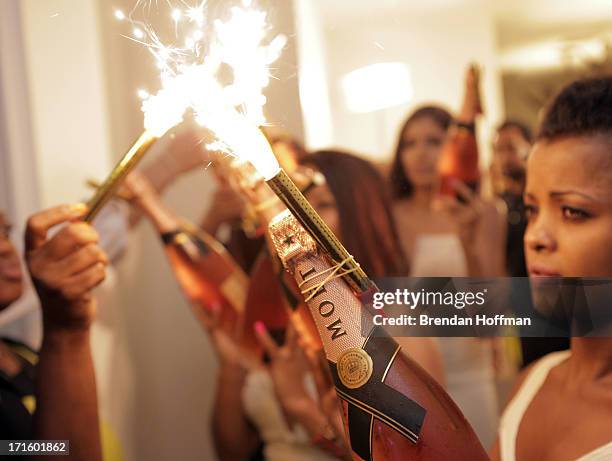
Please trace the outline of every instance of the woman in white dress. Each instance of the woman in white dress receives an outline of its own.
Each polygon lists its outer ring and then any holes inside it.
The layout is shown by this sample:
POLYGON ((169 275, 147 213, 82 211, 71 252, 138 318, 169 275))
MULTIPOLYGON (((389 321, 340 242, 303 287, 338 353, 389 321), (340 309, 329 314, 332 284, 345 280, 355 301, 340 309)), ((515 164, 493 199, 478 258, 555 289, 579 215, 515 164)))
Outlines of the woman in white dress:
MULTIPOLYGON (((502 276, 504 271, 505 217, 494 204, 483 201, 463 183, 455 182, 454 187, 460 200, 439 196, 440 184, 438 162, 443 146, 447 142, 451 125, 455 122, 446 110, 435 106, 424 106, 410 115, 401 130, 391 177, 395 199, 394 212, 402 245, 410 263, 410 276, 433 277, 502 276)), ((494 440, 498 414, 491 341, 475 338, 440 338, 439 342, 442 352, 447 390, 464 413, 485 446, 490 446, 494 440)), ((473 126, 477 111, 477 90, 468 73, 465 101, 458 121, 464 126, 473 126)))

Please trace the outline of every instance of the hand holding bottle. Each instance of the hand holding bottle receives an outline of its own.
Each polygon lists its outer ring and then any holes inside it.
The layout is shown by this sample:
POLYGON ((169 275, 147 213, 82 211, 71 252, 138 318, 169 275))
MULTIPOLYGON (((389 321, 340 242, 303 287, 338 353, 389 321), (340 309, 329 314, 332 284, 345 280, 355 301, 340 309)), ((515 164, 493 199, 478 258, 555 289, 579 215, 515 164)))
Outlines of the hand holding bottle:
POLYGON ((286 334, 285 344, 279 346, 270 335, 262 322, 256 322, 255 329, 257 337, 270 359, 269 371, 275 386, 276 393, 283 407, 291 416, 312 407, 316 403, 306 390, 304 383, 304 379, 308 370, 307 357, 298 343, 298 334, 290 321, 286 334))
POLYGON ((279 346, 270 335, 262 323, 255 324, 255 329, 259 340, 270 358, 269 372, 272 378, 277 396, 285 413, 292 422, 298 423, 309 433, 314 444, 341 459, 351 459, 347 443, 344 439, 340 403, 334 388, 324 382, 323 371, 318 365, 316 370, 306 354, 304 349, 299 342, 299 335, 290 321, 286 334, 285 345, 279 346), (314 377, 319 395, 319 401, 307 391, 305 383, 309 376, 314 377))
POLYGON ((433 206, 436 210, 446 212, 455 223, 459 235, 462 241, 470 245, 473 244, 477 231, 478 226, 483 213, 484 204, 481 198, 464 183, 455 179, 451 184, 455 193, 455 196, 443 195, 438 196, 433 202, 433 206))
POLYGON ((220 306, 215 305, 209 310, 203 311, 200 317, 202 323, 207 329, 208 334, 220 364, 222 368, 237 368, 243 370, 249 369, 256 365, 250 356, 245 355, 245 351, 240 347, 237 335, 222 326, 222 314, 220 306))
POLYGON ((350 449, 350 444, 346 436, 343 424, 342 417, 343 408, 340 400, 338 399, 335 388, 332 382, 326 359, 322 350, 315 351, 309 350, 307 354, 310 365, 310 369, 313 374, 317 390, 319 405, 323 413, 326 417, 333 432, 337 447, 340 449, 343 458, 351 460, 350 449))

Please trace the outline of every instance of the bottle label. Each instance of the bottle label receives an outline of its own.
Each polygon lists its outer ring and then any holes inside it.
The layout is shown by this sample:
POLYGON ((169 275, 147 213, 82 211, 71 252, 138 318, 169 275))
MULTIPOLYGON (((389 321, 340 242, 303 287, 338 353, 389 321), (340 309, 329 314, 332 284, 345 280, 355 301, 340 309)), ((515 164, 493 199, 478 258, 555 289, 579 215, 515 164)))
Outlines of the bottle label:
POLYGON ((348 404, 347 421, 351 449, 364 460, 370 460, 373 446, 372 429, 375 419, 398 432, 412 443, 417 443, 427 411, 408 396, 385 384, 387 376, 400 352, 398 344, 378 327, 375 335, 370 313, 362 309, 361 302, 344 281, 334 276, 327 259, 318 253, 317 246, 295 219, 287 214, 272 222, 270 228, 272 239, 282 261, 294 276, 307 300, 311 313, 319 331, 335 384, 337 395, 348 404), (361 334, 361 315, 366 323, 364 330, 370 333, 364 338, 361 334))
POLYGON ((295 265, 295 270, 294 274, 304 293, 308 293, 312 290, 316 292, 307 303, 322 340, 327 359, 337 364, 342 353, 349 349, 362 348, 366 338, 361 336, 361 304, 343 280, 338 278, 321 285, 328 274, 326 270, 330 267, 321 256, 312 253, 292 260, 295 265))

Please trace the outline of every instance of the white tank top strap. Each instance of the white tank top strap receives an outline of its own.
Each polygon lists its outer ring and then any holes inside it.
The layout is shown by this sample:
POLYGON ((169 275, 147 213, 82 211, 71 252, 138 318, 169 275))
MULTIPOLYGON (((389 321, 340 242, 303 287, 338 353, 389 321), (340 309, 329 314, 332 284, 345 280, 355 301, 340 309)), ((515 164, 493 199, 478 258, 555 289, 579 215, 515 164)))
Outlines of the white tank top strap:
POLYGON ((560 364, 570 356, 570 350, 552 353, 545 356, 536 363, 513 398, 508 404, 501 418, 499 427, 500 457, 501 461, 516 461, 515 454, 516 442, 519 426, 525 412, 533 399, 543 384, 551 369, 560 364))

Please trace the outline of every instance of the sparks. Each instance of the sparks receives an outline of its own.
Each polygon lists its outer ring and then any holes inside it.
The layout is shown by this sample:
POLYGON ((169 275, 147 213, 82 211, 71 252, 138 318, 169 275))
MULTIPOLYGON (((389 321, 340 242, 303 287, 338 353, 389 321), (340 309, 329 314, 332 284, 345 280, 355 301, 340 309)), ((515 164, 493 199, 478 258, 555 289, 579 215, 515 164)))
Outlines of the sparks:
POLYGON ((127 18, 125 14, 122 10, 118 9, 117 8, 114 12, 114 15, 117 20, 122 21, 127 18))
POLYGON ((262 96, 262 90, 269 85, 269 65, 277 60, 286 43, 286 38, 281 35, 277 36, 266 46, 261 46, 266 34, 267 25, 265 12, 238 8, 231 8, 232 15, 229 21, 225 22, 219 20, 215 21, 215 29, 217 40, 211 50, 211 54, 218 56, 221 62, 228 64, 233 69, 234 81, 226 90, 235 100, 236 105, 241 104, 246 117, 255 125, 260 125, 264 123, 263 107, 265 102, 262 96))
POLYGON ((263 111, 266 99, 262 92, 270 82, 269 66, 278 59, 286 43, 286 38, 280 35, 271 40, 268 45, 263 45, 268 27, 265 12, 243 8, 231 8, 231 18, 226 22, 215 20, 215 41, 212 46, 209 58, 214 62, 226 63, 232 70, 234 79, 232 84, 222 89, 213 85, 208 91, 203 91, 201 101, 195 101, 193 108, 198 122, 212 131, 219 141, 214 144, 215 149, 231 154, 252 163, 264 178, 271 178, 278 172, 279 166, 266 139, 258 128, 266 123, 263 111), (211 94, 215 94, 218 98, 210 98, 211 94))
POLYGON ((187 9, 186 13, 185 13, 187 17, 191 22, 195 22, 198 27, 202 27, 204 23, 205 19, 205 14, 204 9, 206 4, 206 0, 203 0, 201 3, 194 7, 191 7, 187 9))
POLYGON ((189 108, 197 123, 208 128, 216 137, 216 141, 206 147, 212 150, 221 151, 252 163, 264 177, 269 178, 278 172, 279 167, 268 143, 258 127, 266 124, 263 108, 267 102, 263 92, 270 82, 270 65, 279 58, 286 43, 286 37, 279 35, 267 41, 269 29, 266 13, 250 7, 251 1, 242 0, 243 7, 231 8, 229 20, 214 20, 210 39, 204 43, 205 0, 183 11, 175 9, 169 14, 175 24, 178 38, 178 21, 184 17, 189 21, 181 21, 182 26, 194 22, 197 27, 182 37, 185 47, 179 48, 164 44, 147 22, 130 21, 134 26, 131 39, 146 46, 155 58, 156 64, 160 71, 161 89, 154 95, 142 89, 137 92, 142 101, 145 131, 155 136, 160 137, 173 126, 181 122, 189 108), (233 75, 232 83, 224 87, 219 81, 222 67, 228 67, 233 75))

